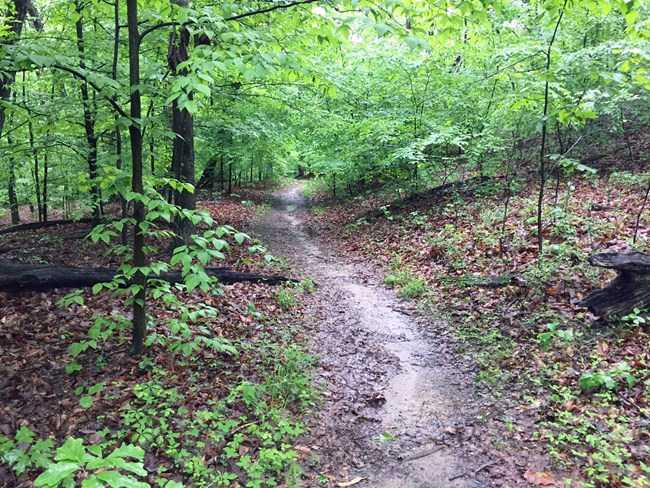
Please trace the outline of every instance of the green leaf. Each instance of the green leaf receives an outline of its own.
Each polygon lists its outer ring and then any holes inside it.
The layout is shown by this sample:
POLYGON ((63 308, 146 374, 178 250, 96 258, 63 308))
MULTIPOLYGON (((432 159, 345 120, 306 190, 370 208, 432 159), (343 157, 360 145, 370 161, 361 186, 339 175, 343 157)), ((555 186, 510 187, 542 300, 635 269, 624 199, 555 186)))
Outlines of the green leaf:
POLYGON ((36 478, 34 482, 34 487, 47 487, 45 488, 55 487, 62 481, 72 476, 72 475, 81 468, 78 463, 68 462, 61 462, 50 465, 46 471, 36 478))
POLYGON ((65 368, 65 372, 68 374, 73 374, 82 370, 81 366, 78 362, 74 361, 73 361, 66 364, 65 368))
POLYGON ((55 459, 57 461, 72 461, 78 463, 84 463, 86 451, 82 439, 74 438, 68 438, 61 447, 57 448, 55 459))
POLYGON ((105 484, 101 481, 100 481, 99 477, 95 475, 91 475, 91 476, 83 480, 81 486, 83 488, 104 488, 105 484))
POLYGON ((16 433, 15 438, 16 442, 20 444, 31 444, 34 439, 34 434, 32 430, 25 426, 21 426, 16 433))
POLYGON ((605 384, 605 379, 603 374, 599 372, 594 373, 586 373, 581 376, 579 380, 579 385, 582 391, 586 393, 591 393, 596 391, 602 388, 605 384))
POLYGON ((131 477, 120 473, 116 471, 105 471, 95 474, 96 477, 106 483, 112 488, 148 488, 150 484, 138 481, 131 477))
POLYGON ((251 238, 246 234, 239 232, 234 235, 235 242, 236 241, 240 245, 246 240, 251 238))
POLYGON ((79 402, 81 407, 85 409, 90 409, 88 408, 92 407, 93 401, 93 397, 88 395, 84 395, 86 396, 81 397, 79 402))
POLYGON ((130 444, 124 444, 114 450, 108 457, 129 457, 141 460, 143 460, 145 453, 143 449, 137 446, 130 444))

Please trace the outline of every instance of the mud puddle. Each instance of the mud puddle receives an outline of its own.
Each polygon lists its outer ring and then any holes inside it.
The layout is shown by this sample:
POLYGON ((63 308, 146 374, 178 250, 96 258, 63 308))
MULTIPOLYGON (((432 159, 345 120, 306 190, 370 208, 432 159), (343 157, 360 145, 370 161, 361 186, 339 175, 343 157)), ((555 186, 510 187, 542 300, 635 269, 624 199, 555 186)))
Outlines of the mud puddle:
POLYGON ((312 340, 312 352, 319 357, 318 378, 323 390, 324 402, 310 420, 310 437, 304 440, 310 457, 304 468, 311 478, 303 486, 322 486, 323 475, 340 482, 362 478, 357 487, 450 488, 488 486, 481 481, 479 468, 484 460, 477 457, 472 442, 476 409, 466 375, 447 344, 434 333, 431 320, 423 321, 411 307, 384 288, 375 271, 366 266, 352 263, 332 251, 318 237, 310 236, 302 226, 306 203, 298 183, 275 195, 275 205, 258 224, 257 232, 268 243, 272 253, 288 258, 296 272, 312 277, 319 285, 312 304, 312 318, 309 324, 312 340))

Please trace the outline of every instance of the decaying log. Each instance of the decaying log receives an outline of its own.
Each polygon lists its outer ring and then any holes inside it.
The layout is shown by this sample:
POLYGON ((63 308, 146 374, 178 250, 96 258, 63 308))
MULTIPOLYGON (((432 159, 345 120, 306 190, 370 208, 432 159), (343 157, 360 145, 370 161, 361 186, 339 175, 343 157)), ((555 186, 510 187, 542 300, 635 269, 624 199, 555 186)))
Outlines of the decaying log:
MULTIPOLYGON (((58 288, 76 288, 89 287, 95 284, 111 281, 118 270, 107 268, 81 268, 51 265, 14 264, 0 263, 0 292, 40 291, 58 288)), ((229 284, 240 282, 250 282, 274 285, 298 281, 283 276, 238 272, 225 268, 205 268, 206 273, 210 276, 215 277, 222 283, 229 284)), ((152 279, 159 279, 174 283, 182 281, 181 273, 173 271, 151 276, 152 279)))
MULTIPOLYGON (((486 176, 478 176, 462 180, 450 182, 421 192, 415 193, 402 199, 391 202, 387 209, 391 212, 398 212, 404 209, 408 209, 418 202, 441 198, 448 195, 456 193, 466 196, 472 195, 485 183, 494 178, 486 176)), ((365 218, 373 220, 384 216, 385 212, 384 208, 369 210, 357 216, 357 219, 365 218)))
POLYGON ((528 286, 526 280, 520 275, 508 273, 501 275, 478 275, 468 274, 461 276, 450 276, 443 278, 444 281, 455 284, 460 287, 472 288, 473 287, 495 289, 510 286, 520 287, 524 288, 528 286))
POLYGON ((62 220, 52 220, 45 222, 34 222, 16 225, 2 229, 0 229, 0 235, 31 230, 35 230, 49 227, 79 223, 91 223, 95 221, 93 218, 81 218, 83 219, 73 220, 68 219, 62 220))
POLYGON ((641 309, 650 309, 650 255, 638 252, 618 253, 613 252, 593 255, 589 259, 589 263, 594 266, 615 270, 619 275, 604 288, 593 292, 577 304, 586 307, 594 314, 606 319, 620 317, 628 314, 636 308, 641 309))

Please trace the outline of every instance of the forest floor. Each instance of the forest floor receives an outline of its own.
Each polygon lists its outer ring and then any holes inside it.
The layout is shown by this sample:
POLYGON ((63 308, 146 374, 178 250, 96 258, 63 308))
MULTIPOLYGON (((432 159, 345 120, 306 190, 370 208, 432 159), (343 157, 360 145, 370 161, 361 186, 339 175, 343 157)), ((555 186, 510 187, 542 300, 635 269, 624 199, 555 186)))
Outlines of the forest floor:
MULTIPOLYGON (((474 451, 482 454, 486 463, 495 462, 483 471, 493 486, 644 487, 650 485, 650 423, 650 340, 642 310, 616 322, 604 323, 576 304, 580 299, 612 279, 613 273, 589 266, 586 257, 597 252, 629 250, 644 192, 641 177, 624 172, 597 179, 574 179, 547 193, 544 232, 546 249, 543 260, 538 262, 535 229, 536 193, 533 187, 518 187, 510 199, 504 196, 501 181, 473 179, 421 192, 407 198, 392 189, 379 189, 353 197, 333 199, 307 188, 314 195, 307 224, 308 233, 324 237, 326 246, 341 257, 377 271, 399 296, 417 303, 417 312, 435 318, 425 325, 455 353, 453 361, 470 365, 476 394, 465 399, 480 398, 476 435, 481 439, 474 451), (484 286, 485 282, 499 276, 515 277, 498 286, 484 286)), ((641 216, 636 247, 646 249, 650 227, 646 216, 641 216)))
MULTIPOLYGON (((195 291, 181 294, 185 308, 215 312, 187 321, 191 332, 183 338, 172 332, 179 311, 156 298, 150 302, 150 335, 156 338, 142 360, 129 357, 128 310, 119 296, 82 291, 83 302, 61 303, 66 291, 0 294, 0 398, 0 486, 28 487, 65 438, 75 437, 108 450, 125 441, 146 447, 144 464, 150 484, 172 488, 171 481, 184 481, 187 485, 252 486, 264 479, 269 486, 389 487, 578 486, 644 487, 646 482, 650 404, 650 339, 640 316, 636 321, 600 326, 574 302, 612 277, 587 266, 584 257, 601 249, 625 249, 638 210, 639 191, 623 182, 581 182, 560 191, 555 213, 547 217, 548 253, 541 268, 535 262, 534 195, 525 189, 511 198, 507 220, 502 222, 502 195, 488 182, 399 201, 380 193, 327 202, 305 198, 309 183, 291 183, 280 189, 262 188, 199 203, 218 221, 248 232, 252 237, 244 247, 233 242, 223 264, 241 271, 288 274, 303 279, 298 285, 275 287, 256 284, 227 285, 216 295, 195 291), (482 276, 515 273, 519 280, 497 289, 477 286, 482 276), (108 332, 90 345, 89 330, 108 332), (198 348, 197 338, 215 346, 198 348), (585 376, 591 381, 589 389, 582 389, 585 376), (271 250, 266 257, 258 239, 271 250)), ((115 265, 109 246, 87 240, 88 224, 73 225, 3 235, 2 261, 92 266, 115 265)), ((638 233, 643 243, 650 230, 644 219, 638 233)))
MULTIPOLYGON (((300 476, 293 468, 300 452, 293 448, 303 430, 300 413, 314 400, 309 378, 311 360, 299 347, 305 340, 300 326, 305 312, 301 297, 309 293, 298 287, 276 287, 252 283, 238 283, 219 287, 214 294, 196 290, 178 293, 183 305, 169 304, 159 297, 150 296, 148 334, 152 341, 143 357, 135 358, 129 355, 129 309, 122 296, 85 290, 66 303, 67 290, 57 289, 45 292, 0 293, 0 487, 30 487, 42 469, 51 464, 55 452, 68 438, 82 439, 85 449, 99 448, 107 452, 125 442, 144 447, 144 479, 152 486, 204 486, 240 486, 300 476)), ((78 223, 1 235, 2 261, 77 266, 115 266, 120 260, 111 254, 112 245, 88 240, 89 225, 78 223)), ((242 271, 277 274, 280 266, 251 237, 241 246, 231 238, 225 260, 214 264, 242 271)), ((210 212, 218 225, 230 225, 244 231, 266 207, 235 197, 201 201, 198 206, 210 212)), ((149 259, 165 259, 163 242, 160 256, 152 252, 149 259)))

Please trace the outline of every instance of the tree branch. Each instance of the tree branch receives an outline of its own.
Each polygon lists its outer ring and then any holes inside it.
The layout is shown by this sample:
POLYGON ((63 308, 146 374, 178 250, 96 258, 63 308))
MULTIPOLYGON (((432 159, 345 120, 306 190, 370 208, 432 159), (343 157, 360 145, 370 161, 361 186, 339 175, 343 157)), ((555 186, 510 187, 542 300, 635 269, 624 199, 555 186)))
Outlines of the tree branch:
POLYGON ((55 64, 52 67, 71 74, 76 77, 81 79, 85 81, 89 84, 108 101, 113 108, 123 117, 127 118, 133 122, 129 115, 113 98, 103 94, 101 88, 95 83, 82 73, 75 69, 67 66, 55 64))
MULTIPOLYGON (((246 12, 222 19, 225 21, 234 21, 253 16, 271 12, 276 10, 287 9, 296 6, 314 3, 318 2, 320 0, 298 0, 282 4, 277 4, 272 6, 257 10, 246 12)), ((159 29, 181 25, 179 22, 171 21, 154 25, 142 31, 139 37, 139 42, 141 43, 145 36, 159 29)), ((182 25, 188 25, 196 22, 187 22, 182 25)))

